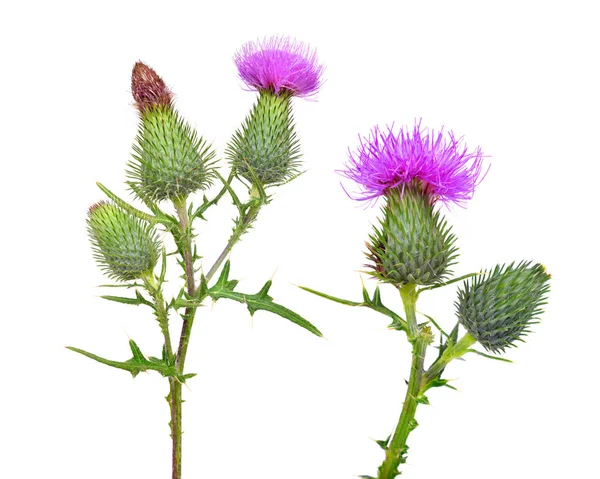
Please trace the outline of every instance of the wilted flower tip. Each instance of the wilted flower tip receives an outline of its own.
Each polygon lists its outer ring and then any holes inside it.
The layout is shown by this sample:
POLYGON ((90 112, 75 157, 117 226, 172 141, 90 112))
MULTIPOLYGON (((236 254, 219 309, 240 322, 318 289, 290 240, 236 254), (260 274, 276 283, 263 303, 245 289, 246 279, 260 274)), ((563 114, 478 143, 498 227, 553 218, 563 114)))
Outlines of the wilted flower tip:
POLYGON ((133 67, 131 84, 132 94, 136 103, 137 108, 142 112, 151 107, 158 106, 172 106, 173 99, 173 95, 161 77, 151 68, 139 60, 133 67))

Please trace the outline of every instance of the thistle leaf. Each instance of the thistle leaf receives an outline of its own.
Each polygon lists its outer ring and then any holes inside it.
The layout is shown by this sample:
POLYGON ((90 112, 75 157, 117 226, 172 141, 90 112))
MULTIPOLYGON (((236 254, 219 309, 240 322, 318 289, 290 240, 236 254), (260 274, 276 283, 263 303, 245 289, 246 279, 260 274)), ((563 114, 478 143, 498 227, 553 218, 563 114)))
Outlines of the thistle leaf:
POLYGON ((322 337, 322 334, 316 327, 296 313, 285 307, 274 302, 272 298, 268 293, 272 283, 271 280, 267 281, 258 293, 254 294, 246 294, 234 291, 239 281, 229 279, 230 261, 227 261, 224 265, 220 275, 216 283, 210 288, 204 289, 205 293, 215 301, 222 298, 230 299, 242 303, 246 305, 251 315, 260 310, 264 310, 278 315, 302 327, 317 336, 322 337))
POLYGON ((152 370, 159 372, 164 377, 173 377, 183 383, 195 374, 188 374, 182 375, 177 372, 176 367, 164 358, 160 359, 152 357, 147 359, 143 354, 137 344, 132 339, 129 342, 133 357, 126 361, 121 362, 106 359, 92 353, 73 347, 67 347, 67 349, 76 352, 105 365, 119 369, 125 370, 131 373, 134 378, 141 372, 152 370))
POLYGON ((154 308, 154 305, 143 297, 140 292, 136 290, 136 298, 120 297, 121 296, 104 295, 100 297, 110 301, 118 302, 124 304, 135 305, 139 305, 143 304, 154 308))
POLYGON ((392 329, 403 331, 407 331, 408 327, 406 321, 393 311, 382 304, 379 287, 376 288, 372 298, 370 297, 367 289, 363 286, 362 292, 363 298, 363 302, 357 302, 344 299, 329 295, 304 286, 299 286, 299 288, 303 290, 334 302, 350 306, 359 307, 366 307, 392 318, 393 322, 388 327, 392 329))

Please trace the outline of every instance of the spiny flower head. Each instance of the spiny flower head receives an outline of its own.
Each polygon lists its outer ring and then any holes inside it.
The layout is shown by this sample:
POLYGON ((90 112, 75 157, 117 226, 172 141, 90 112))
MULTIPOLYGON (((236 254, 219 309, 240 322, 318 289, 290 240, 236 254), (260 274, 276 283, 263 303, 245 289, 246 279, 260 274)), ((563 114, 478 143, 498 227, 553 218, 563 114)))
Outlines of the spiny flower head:
POLYGON ((249 42, 243 45, 234 58, 240 77, 250 88, 260 91, 271 91, 276 94, 285 93, 300 97, 309 97, 315 95, 322 82, 321 78, 324 68, 318 61, 315 51, 305 44, 286 37, 272 36, 261 41, 249 42))
POLYGON ((173 99, 173 95, 161 77, 151 68, 139 60, 133 67, 131 85, 132 93, 138 110, 142 113, 150 108, 159 106, 166 107, 172 107, 173 99))
POLYGON ((506 347, 511 347, 530 331, 529 326, 536 323, 542 312, 542 306, 546 304, 550 276, 542 265, 529 262, 520 262, 519 264, 499 265, 481 275, 467 280, 459 290, 456 304, 458 320, 481 345, 489 351, 496 353, 504 351, 506 347))
POLYGON ((149 223, 133 216, 116 205, 112 203, 102 201, 95 204, 89 208, 87 221, 88 231, 95 259, 109 277, 122 281, 128 281, 141 278, 146 274, 150 274, 156 265, 159 255, 160 245, 156 232, 149 223))
POLYGON ((438 132, 422 128, 419 121, 411 130, 402 127, 396 134, 390 126, 384 132, 377 126, 373 128, 369 138, 360 138, 360 144, 356 152, 350 152, 346 169, 340 172, 344 176, 358 183, 362 192, 354 199, 363 200, 370 200, 386 194, 389 190, 409 184, 415 180, 420 182, 424 191, 435 201, 460 204, 471 198, 475 188, 480 180, 484 155, 479 147, 471 152, 462 142, 462 138, 456 139, 452 132, 444 133, 443 128, 438 132))

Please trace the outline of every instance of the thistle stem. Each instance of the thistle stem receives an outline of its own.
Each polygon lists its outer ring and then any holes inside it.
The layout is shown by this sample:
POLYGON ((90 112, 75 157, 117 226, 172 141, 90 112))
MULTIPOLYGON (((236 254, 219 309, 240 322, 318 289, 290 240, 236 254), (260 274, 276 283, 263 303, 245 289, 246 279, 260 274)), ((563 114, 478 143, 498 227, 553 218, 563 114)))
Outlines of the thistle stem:
POLYGON ((230 238, 227 244, 217 259, 208 272, 205 277, 208 282, 212 278, 231 251, 233 247, 247 231, 258 215, 261 205, 257 191, 254 188, 251 193, 251 197, 253 201, 248 207, 247 211, 240 219, 236 225, 230 238))
POLYGON ((386 449, 386 457, 379 469, 378 479, 392 479, 398 475, 398 466, 405 461, 406 445, 409 434, 416 426, 415 415, 418 404, 418 399, 420 395, 426 349, 432 338, 430 330, 426 327, 419 331, 416 319, 416 306, 417 292, 414 284, 402 285, 400 290, 404 305, 409 329, 409 339, 413 344, 411 371, 405 399, 398 423, 391 439, 386 449))
MULTIPOLYGON (((179 220, 179 230, 175 238, 182 258, 185 271, 188 295, 193 298, 197 295, 197 286, 195 280, 194 255, 192 251, 192 234, 190 221, 187 209, 187 198, 182 198, 173 201, 179 220)), ((171 411, 171 420, 170 424, 172 441, 172 479, 181 479, 182 447, 182 384, 174 378, 170 378, 170 392, 167 398, 171 411)), ((251 195, 251 201, 245 213, 237 224, 226 246, 205 277, 208 282, 219 268, 233 247, 248 229, 256 218, 262 204, 257 193, 253 188, 251 195)), ((187 306, 183 316, 183 324, 177 352, 175 360, 178 373, 183 375, 186 357, 197 306, 187 306)), ((199 303, 204 298, 199 298, 199 303)))
POLYGON ((445 349, 441 356, 433 363, 423 375, 421 386, 422 391, 424 391, 432 380, 438 378, 448 364, 453 360, 459 358, 468 352, 469 348, 477 341, 468 331, 457 343, 445 349))
MULTIPOLYGON (((172 479, 181 479, 182 449, 182 384, 174 378, 170 378, 170 392, 167 398, 170 405, 171 413, 172 463, 172 479)), ((187 210, 187 202, 186 197, 172 203, 174 203, 180 222, 180 226, 178 246, 183 257, 188 296, 193 297, 196 293, 196 285, 194 277, 194 260, 192 252, 192 236, 191 227, 187 210)), ((176 368, 179 373, 183 375, 185 362, 191 331, 197 307, 187 307, 183 316, 184 320, 176 358, 176 368)))

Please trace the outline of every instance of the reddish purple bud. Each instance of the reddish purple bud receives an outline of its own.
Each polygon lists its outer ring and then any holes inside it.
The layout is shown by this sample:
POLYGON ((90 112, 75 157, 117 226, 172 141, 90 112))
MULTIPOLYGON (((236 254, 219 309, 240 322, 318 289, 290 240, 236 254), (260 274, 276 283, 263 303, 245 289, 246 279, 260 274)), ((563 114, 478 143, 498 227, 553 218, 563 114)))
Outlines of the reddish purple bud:
POLYGON ((145 64, 138 61, 134 66, 132 72, 132 85, 131 83, 132 92, 136 105, 141 113, 151 107, 157 106, 172 107, 173 95, 159 75, 151 68, 145 64))
POLYGON ((252 89, 272 91, 276 94, 286 92, 294 96, 303 97, 310 97, 316 94, 321 85, 321 77, 324 67, 318 63, 316 52, 306 44, 284 37, 273 36, 256 42, 248 42, 237 52, 234 58, 241 79, 252 89))
POLYGON ((420 123, 416 123, 412 130, 402 128, 395 134, 390 126, 385 132, 375 127, 368 138, 361 138, 357 151, 349 154, 349 161, 346 165, 346 169, 340 172, 344 176, 357 182, 361 190, 355 199, 360 200, 370 200, 386 194, 391 188, 402 187, 414 181, 420 181, 424 192, 430 196, 433 201, 439 200, 445 203, 455 203, 460 205, 470 198, 482 177, 483 160, 484 156, 480 148, 470 151, 462 142, 462 138, 455 138, 452 132, 444 133, 443 129, 438 132, 426 129, 422 130, 420 123))

